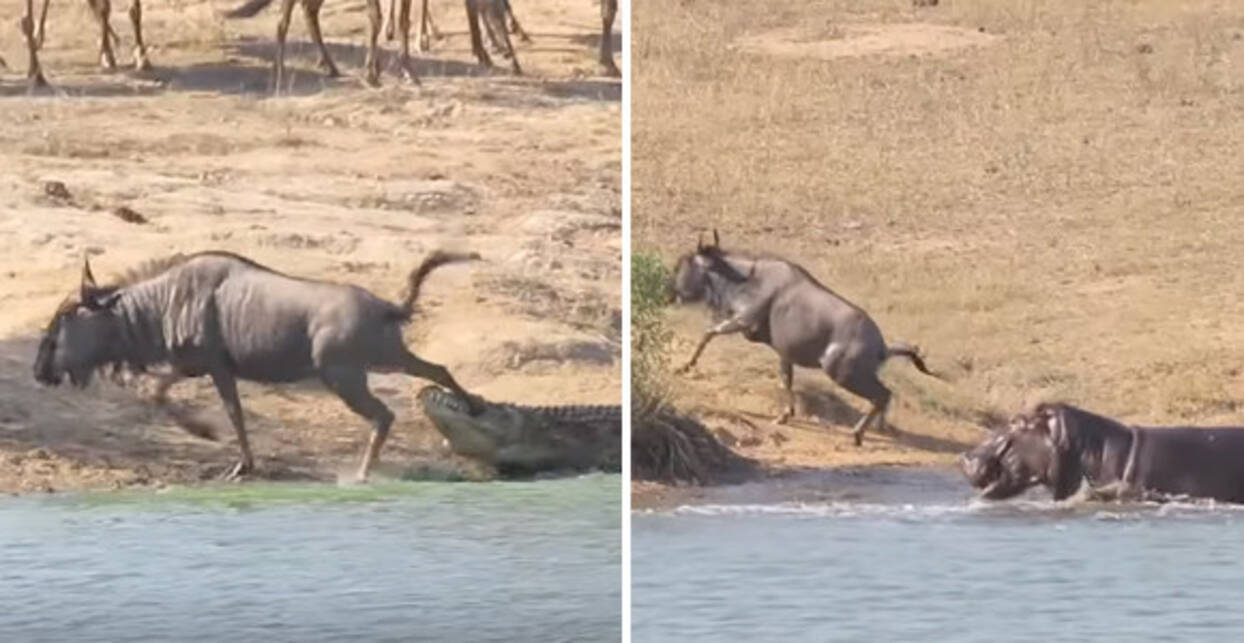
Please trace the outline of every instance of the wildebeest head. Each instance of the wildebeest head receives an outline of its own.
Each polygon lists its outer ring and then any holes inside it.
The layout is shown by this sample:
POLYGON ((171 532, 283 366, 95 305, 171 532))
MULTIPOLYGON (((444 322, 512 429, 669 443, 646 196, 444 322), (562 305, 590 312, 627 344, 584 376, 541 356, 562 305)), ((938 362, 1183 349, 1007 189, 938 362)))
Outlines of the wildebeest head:
POLYGON ((671 287, 675 300, 679 303, 688 303, 701 301, 708 299, 710 304, 715 305, 712 280, 710 276, 715 274, 733 282, 745 281, 749 276, 740 273, 725 260, 725 254, 721 247, 718 232, 713 229, 713 243, 709 245, 704 244, 702 238, 697 241, 696 252, 683 255, 676 264, 671 287))
POLYGON ((1016 415, 1005 428, 995 431, 981 444, 960 456, 960 468, 971 484, 980 490, 980 497, 999 500, 1013 497, 1036 485, 1043 484, 1052 488, 1056 498, 1063 499, 1076 489, 1065 490, 1074 482, 1078 486, 1081 473, 1067 446, 1067 435, 1057 405, 1040 405, 1033 413, 1016 415))
POLYGON ((82 280, 77 296, 70 296, 59 306, 46 328, 39 347, 33 370, 35 379, 43 384, 57 386, 67 373, 74 386, 85 387, 96 369, 115 361, 112 357, 117 337, 116 320, 113 308, 118 298, 116 288, 102 288, 97 285, 86 260, 83 267, 82 280))

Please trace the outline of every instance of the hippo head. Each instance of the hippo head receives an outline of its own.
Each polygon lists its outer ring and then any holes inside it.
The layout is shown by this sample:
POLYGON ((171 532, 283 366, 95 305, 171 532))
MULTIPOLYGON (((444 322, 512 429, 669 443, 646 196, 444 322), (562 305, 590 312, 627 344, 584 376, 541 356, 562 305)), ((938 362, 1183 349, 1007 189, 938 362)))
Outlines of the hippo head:
POLYGON ((1011 498, 1036 485, 1045 485, 1055 490, 1055 496, 1060 499, 1071 494, 1060 495, 1060 491, 1068 485, 1067 477, 1073 474, 1072 467, 1066 466, 1066 449, 1061 446, 1065 441, 1060 418, 1049 411, 1051 407, 1042 405, 1034 413, 1015 416, 1005 428, 996 430, 981 444, 959 457, 960 469, 973 487, 980 489, 980 497, 995 500, 1011 498))
POLYGON ((83 269, 82 283, 76 296, 70 296, 58 307, 44 331, 33 368, 33 375, 38 382, 51 386, 59 385, 66 374, 75 386, 84 387, 89 383, 95 369, 116 362, 113 356, 117 335, 116 317, 113 310, 117 300, 116 288, 101 288, 96 285, 87 261, 83 269))

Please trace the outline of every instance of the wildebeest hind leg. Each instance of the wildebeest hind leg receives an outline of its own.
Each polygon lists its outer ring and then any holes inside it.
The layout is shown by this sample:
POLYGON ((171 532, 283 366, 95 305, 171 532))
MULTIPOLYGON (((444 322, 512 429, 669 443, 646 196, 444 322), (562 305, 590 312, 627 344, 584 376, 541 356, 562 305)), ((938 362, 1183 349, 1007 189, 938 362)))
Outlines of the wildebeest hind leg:
POLYGON ((473 414, 477 414, 483 410, 473 395, 469 394, 464 388, 459 385, 445 366, 423 360, 407 350, 403 356, 402 369, 406 374, 428 380, 450 389, 465 401, 473 414))
POLYGON ((372 464, 379 461, 379 453, 387 437, 395 415, 377 398, 368 389, 366 372, 361 370, 347 369, 328 369, 322 373, 322 380, 328 388, 337 394, 351 410, 372 422, 373 430, 367 448, 357 473, 358 482, 366 482, 372 464))
POLYGON ((213 382, 225 406, 227 413, 236 433, 242 458, 224 477, 233 480, 254 472, 254 462, 245 428, 243 415, 237 391, 236 380, 233 375, 221 369, 215 369, 210 374, 213 382))
POLYGON ((886 425, 885 416, 891 396, 889 389, 877 378, 875 371, 869 371, 860 374, 852 373, 838 383, 849 391, 872 402, 872 408, 853 426, 853 436, 856 447, 862 445, 862 438, 865 431, 870 424, 875 424, 879 431, 886 431, 886 425))

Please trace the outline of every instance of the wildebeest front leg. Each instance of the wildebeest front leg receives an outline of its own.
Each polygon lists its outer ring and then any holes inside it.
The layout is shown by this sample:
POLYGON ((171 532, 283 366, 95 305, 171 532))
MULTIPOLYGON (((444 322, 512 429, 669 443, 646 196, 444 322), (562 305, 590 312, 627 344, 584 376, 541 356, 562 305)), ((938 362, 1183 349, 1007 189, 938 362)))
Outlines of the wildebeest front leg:
POLYGON ((111 45, 111 35, 112 31, 109 24, 110 6, 110 0, 88 0, 93 12, 101 29, 100 42, 100 66, 110 70, 116 67, 115 57, 111 45))
POLYGON ((724 321, 708 329, 702 337, 688 362, 674 372, 681 374, 685 373, 694 367, 704 349, 713 338, 718 335, 740 332, 755 325, 757 316, 767 310, 767 301, 755 305, 732 318, 724 321))
POLYGON ((622 74, 614 62, 612 48, 612 29, 617 10, 617 0, 601 0, 602 30, 599 51, 599 63, 606 75, 616 77, 622 74))
POLYGON ((430 51, 430 39, 441 40, 441 35, 435 25, 433 18, 428 9, 428 0, 422 0, 420 28, 420 35, 418 41, 418 51, 423 52, 430 51))
POLYGON ((382 24, 382 9, 379 0, 367 0, 367 5, 369 24, 368 49, 365 60, 365 81, 370 87, 380 87, 380 70, 378 48, 378 42, 382 24))
POLYGON ((513 11, 512 4, 507 0, 504 3, 510 22, 510 32, 518 36, 523 43, 530 43, 531 39, 519 23, 513 11))
POLYGON ((394 414, 377 398, 368 389, 366 372, 361 370, 345 369, 330 369, 321 374, 325 385, 336 393, 347 405, 351 410, 372 422, 373 429, 366 451, 356 475, 358 482, 367 481, 370 469, 379 459, 379 453, 387 437, 394 419, 394 414))
MULTIPOLYGON (((50 0, 44 0, 41 11, 37 31, 36 43, 38 48, 41 48, 45 40, 45 26, 48 9, 50 4, 50 0)), ((0 60, 0 64, 4 61, 0 60)))
POLYGON ((28 50, 28 84, 32 88, 47 86, 47 82, 41 70, 37 55, 38 46, 36 42, 35 22, 33 8, 33 0, 26 0, 26 10, 21 20, 20 25, 28 50))
POLYGON ((399 24, 401 31, 401 49, 399 57, 399 69, 405 79, 417 85, 421 84, 413 64, 410 53, 410 33, 411 21, 410 17, 411 5, 411 0, 400 0, 400 7, 399 24))
POLYGON ((793 391, 793 365, 787 358, 780 361, 779 373, 787 399, 787 405, 785 411, 778 416, 775 421, 776 424, 784 424, 795 415, 795 395, 793 391))
POLYGON ((476 4, 477 0, 464 0, 465 4, 472 51, 481 66, 486 67, 492 67, 492 62, 483 44, 479 26, 479 12, 476 4))
POLYGON ((285 43, 295 0, 283 0, 280 8, 281 14, 278 20, 276 35, 277 47, 274 59, 273 86, 273 94, 280 94, 284 84, 284 63, 285 43))
POLYGON ((245 428, 243 414, 237 392, 236 381, 233 375, 221 369, 211 371, 211 378, 224 404, 230 420, 235 430, 237 437, 241 454, 241 460, 226 474, 225 479, 236 479, 254 472, 254 462, 245 428))
POLYGON ((322 33, 319 20, 319 13, 323 0, 303 0, 304 17, 310 34, 319 51, 320 57, 317 65, 330 77, 338 77, 340 72, 333 62, 326 46, 322 38, 322 33))
POLYGON ((143 39, 141 26, 142 12, 141 0, 131 0, 128 12, 134 32, 135 39, 134 58, 134 66, 137 71, 150 71, 152 67, 148 59, 143 39))

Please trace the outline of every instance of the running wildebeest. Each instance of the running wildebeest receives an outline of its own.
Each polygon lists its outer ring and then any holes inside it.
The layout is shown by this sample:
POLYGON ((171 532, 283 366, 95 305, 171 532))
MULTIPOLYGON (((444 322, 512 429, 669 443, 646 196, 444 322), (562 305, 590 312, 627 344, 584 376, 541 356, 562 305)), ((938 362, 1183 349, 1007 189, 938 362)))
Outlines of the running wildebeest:
POLYGON ((962 471, 984 499, 1007 499, 1033 486, 1045 485, 1057 501, 1074 495, 1086 482, 1094 496, 1119 499, 1185 496, 1239 503, 1244 502, 1244 427, 1144 427, 1128 426, 1064 403, 1039 404, 1032 413, 1016 415, 1005 429, 998 431, 959 459, 962 471))
POLYGON ((917 349, 899 342, 888 347, 877 324, 860 308, 828 289, 797 264, 777 257, 750 257, 722 251, 715 229, 713 246, 698 243, 696 252, 682 256, 677 263, 671 290, 680 302, 706 300, 719 321, 705 332, 689 361, 678 372, 690 371, 713 336, 739 332, 750 341, 770 345, 780 356, 780 376, 787 395, 787 407, 775 422, 784 423, 794 415, 793 365, 820 369, 845 389, 870 401, 873 407, 853 427, 854 443, 860 446, 865 429, 874 422, 879 430, 886 430, 885 415, 892 394, 878 377, 878 370, 889 357, 897 355, 909 358, 921 373, 941 378, 927 369, 917 349))
POLYGON ((316 378, 345 402, 352 411, 372 422, 373 431, 357 477, 364 481, 387 436, 395 415, 368 390, 368 372, 399 372, 430 380, 456 392, 464 392, 446 368, 416 357, 403 343, 401 327, 411 319, 422 281, 435 267, 478 258, 478 254, 433 253, 408 275, 408 291, 400 304, 389 303, 360 287, 291 277, 232 253, 211 251, 147 262, 110 286, 97 285, 86 260, 78 294, 61 303, 45 330, 33 369, 36 380, 47 385, 58 385, 66 373, 74 385, 85 388, 97 368, 122 365, 138 373, 151 366, 167 364, 178 377, 210 376, 237 434, 241 458, 227 477, 235 478, 251 472, 254 466, 236 386, 237 379, 284 384, 316 378))
MULTIPOLYGON (((380 71, 378 53, 378 45, 382 16, 380 0, 366 0, 369 23, 368 50, 364 63, 366 83, 374 87, 380 84, 380 71)), ((341 74, 333 62, 323 41, 319 20, 319 13, 323 0, 301 0, 308 30, 320 53, 319 65, 329 77, 336 77, 341 74)), ((274 59, 273 84, 274 90, 279 92, 284 83, 284 57, 285 43, 294 3, 299 0, 281 0, 281 15, 278 21, 276 35, 277 47, 274 59)), ((401 49, 398 60, 399 70, 409 81, 419 84, 419 80, 410 55, 409 39, 410 13, 410 0, 400 0, 400 12, 399 17, 402 27, 401 49)), ((249 0, 240 6, 225 13, 227 18, 248 18, 256 15, 270 4, 273 0, 249 0)))

